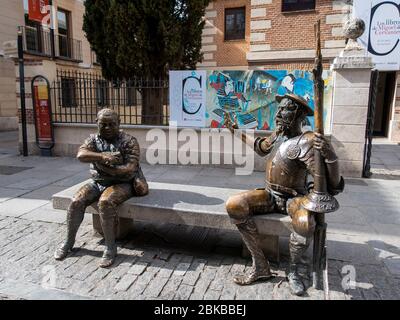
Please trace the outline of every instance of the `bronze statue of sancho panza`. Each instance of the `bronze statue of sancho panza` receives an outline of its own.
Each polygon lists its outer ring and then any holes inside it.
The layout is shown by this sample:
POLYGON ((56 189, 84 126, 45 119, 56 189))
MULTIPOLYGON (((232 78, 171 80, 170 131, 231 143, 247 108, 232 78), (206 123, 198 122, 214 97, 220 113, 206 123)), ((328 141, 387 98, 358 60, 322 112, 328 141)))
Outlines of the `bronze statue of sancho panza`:
POLYGON ((145 196, 148 192, 148 185, 141 169, 139 161, 140 149, 136 138, 124 132, 119 130, 120 121, 117 113, 111 109, 101 109, 97 116, 98 133, 90 135, 79 149, 77 157, 80 161, 90 163, 91 182, 81 187, 75 195, 67 211, 67 236, 65 241, 54 253, 55 259, 60 260, 64 259, 73 247, 78 229, 83 219, 86 207, 97 201, 105 243, 105 249, 101 260, 100 267, 107 267, 112 265, 117 252, 115 237, 117 218, 117 207, 132 196, 145 196))
MULTIPOLYGON (((244 285, 250 284, 260 279, 267 279, 272 277, 269 264, 260 246, 258 232, 252 216, 258 214, 264 214, 276 212, 291 215, 293 231, 290 236, 289 244, 290 260, 287 276, 292 294, 301 295, 306 291, 298 269, 298 264, 309 245, 315 229, 316 224, 313 212, 304 208, 300 202, 309 192, 310 185, 307 181, 309 174, 315 178, 316 169, 314 151, 319 150, 323 158, 326 169, 327 186, 329 194, 336 194, 342 191, 344 186, 344 180, 339 174, 338 159, 331 145, 322 134, 311 132, 302 132, 302 124, 306 116, 313 116, 313 111, 302 97, 292 94, 286 94, 282 96, 276 96, 276 101, 279 103, 275 119, 276 128, 269 137, 255 139, 244 133, 240 133, 243 141, 254 148, 255 152, 262 156, 266 156, 266 182, 265 187, 240 193, 229 198, 226 203, 226 209, 232 221, 237 227, 245 243, 251 254, 253 262, 252 268, 247 273, 235 276, 234 280, 237 284, 244 285)), ((225 124, 234 134, 234 129, 238 129, 237 121, 227 114, 225 118, 225 124)))

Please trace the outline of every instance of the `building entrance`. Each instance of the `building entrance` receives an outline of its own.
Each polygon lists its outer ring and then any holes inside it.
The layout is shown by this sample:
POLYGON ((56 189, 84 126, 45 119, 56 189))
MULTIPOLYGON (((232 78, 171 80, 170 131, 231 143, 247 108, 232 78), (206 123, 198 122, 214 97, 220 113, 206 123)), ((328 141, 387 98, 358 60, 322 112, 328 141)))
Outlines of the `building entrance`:
POLYGON ((389 125, 390 118, 392 105, 393 105, 395 89, 396 81, 396 72, 379 72, 378 79, 376 83, 377 87, 375 106, 375 112, 373 132, 373 137, 388 137, 389 125))

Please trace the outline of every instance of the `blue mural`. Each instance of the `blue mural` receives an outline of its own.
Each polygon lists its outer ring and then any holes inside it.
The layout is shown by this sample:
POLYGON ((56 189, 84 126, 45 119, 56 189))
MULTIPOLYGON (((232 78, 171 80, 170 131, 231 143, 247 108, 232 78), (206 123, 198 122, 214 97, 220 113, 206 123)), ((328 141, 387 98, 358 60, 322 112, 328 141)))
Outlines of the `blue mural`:
MULTIPOLYGON (((265 130, 274 130, 274 119, 277 107, 275 96, 287 93, 293 93, 301 96, 308 101, 311 108, 314 108, 314 93, 312 73, 308 71, 300 70, 289 71, 285 70, 251 70, 243 71, 227 70, 223 71, 217 70, 212 70, 207 72, 207 99, 206 122, 208 127, 218 128, 223 127, 224 112, 235 113, 241 128, 265 130)), ((332 88, 330 72, 324 71, 325 86, 324 107, 325 123, 329 122, 332 88)), ((307 117, 307 126, 313 127, 314 121, 313 117, 307 117)))

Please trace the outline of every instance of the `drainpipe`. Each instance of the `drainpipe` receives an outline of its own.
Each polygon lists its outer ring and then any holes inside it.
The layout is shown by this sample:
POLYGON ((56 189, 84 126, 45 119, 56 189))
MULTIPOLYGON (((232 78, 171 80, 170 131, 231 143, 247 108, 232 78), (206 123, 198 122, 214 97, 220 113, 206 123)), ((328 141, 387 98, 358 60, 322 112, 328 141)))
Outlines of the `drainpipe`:
POLYGON ((22 27, 18 27, 18 56, 19 68, 20 90, 20 95, 21 117, 22 132, 23 152, 24 157, 28 156, 27 135, 26 113, 25 102, 25 85, 24 68, 24 64, 23 41, 23 31, 22 27))
POLYGON ((52 59, 55 59, 55 36, 54 27, 55 15, 55 11, 53 7, 53 1, 51 0, 49 0, 50 10, 50 35, 51 51, 51 55, 52 59))

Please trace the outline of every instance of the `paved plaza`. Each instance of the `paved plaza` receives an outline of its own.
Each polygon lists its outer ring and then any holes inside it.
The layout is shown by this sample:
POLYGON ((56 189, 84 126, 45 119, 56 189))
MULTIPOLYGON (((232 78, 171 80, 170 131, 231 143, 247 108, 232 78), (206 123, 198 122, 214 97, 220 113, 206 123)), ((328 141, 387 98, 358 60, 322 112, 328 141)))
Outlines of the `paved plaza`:
MULTIPOLYGON (((238 232, 168 224, 146 223, 136 223, 135 232, 119 244, 118 256, 113 267, 104 269, 98 267, 103 247, 102 239, 93 235, 90 215, 86 216, 79 233, 73 254, 61 262, 53 260, 53 252, 65 236, 65 211, 53 210, 51 200, 52 195, 89 178, 88 165, 71 158, 30 156, 25 158, 19 155, 16 148, 17 133, 13 132, 0 132, 0 299, 173 299, 177 300, 200 299, 247 299, 251 300, 292 299, 323 299, 322 292, 309 289, 305 297, 295 297, 290 294, 285 277, 288 249, 288 239, 281 239, 282 262, 278 265, 272 265, 276 277, 267 282, 260 282, 250 286, 240 287, 232 282, 232 275, 251 266, 251 260, 241 258, 241 242, 238 232)), ((331 299, 400 299, 400 203, 398 199, 400 187, 400 146, 391 144, 376 144, 373 149, 372 170, 375 174, 369 179, 346 179, 346 190, 337 197, 341 205, 340 210, 327 216, 328 226, 327 245, 331 299)), ((233 169, 228 169, 192 166, 155 166, 143 165, 143 171, 149 181, 156 182, 248 189, 263 186, 264 172, 255 172, 250 176, 235 176, 233 169)), ((302 273, 307 274, 306 262, 302 273)))

